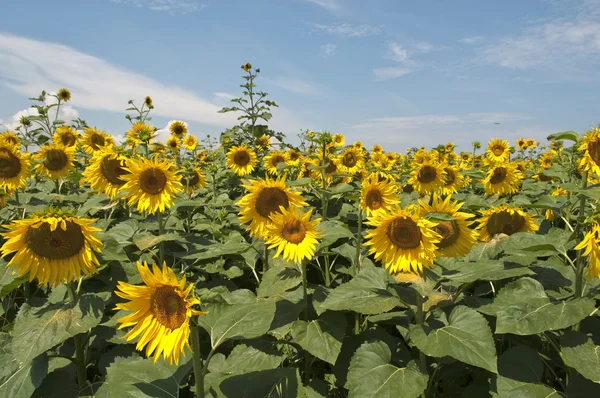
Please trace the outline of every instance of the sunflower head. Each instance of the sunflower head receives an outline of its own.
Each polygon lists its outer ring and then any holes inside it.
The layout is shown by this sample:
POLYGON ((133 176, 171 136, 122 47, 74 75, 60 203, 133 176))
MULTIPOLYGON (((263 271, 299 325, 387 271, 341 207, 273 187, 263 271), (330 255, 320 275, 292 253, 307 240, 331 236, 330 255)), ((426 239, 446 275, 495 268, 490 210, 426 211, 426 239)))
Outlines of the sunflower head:
POLYGON ((525 150, 527 147, 527 142, 525 138, 518 138, 515 143, 518 149, 521 150, 525 150))
POLYGON ((103 148, 114 144, 114 139, 110 135, 105 132, 94 127, 89 127, 84 129, 84 132, 82 141, 83 147, 86 153, 93 155, 97 151, 103 148))
POLYGON ((34 167, 37 174, 44 174, 50 178, 55 180, 66 176, 70 173, 74 166, 73 162, 74 160, 75 147, 66 147, 60 144, 49 144, 43 146, 38 153, 33 156, 33 159, 39 163, 34 167))
POLYGON ((379 153, 383 153, 383 149, 381 145, 377 144, 376 144, 372 146, 371 152, 374 154, 379 153))
POLYGON ((251 174, 256 168, 258 161, 256 153, 250 148, 245 145, 231 147, 227 154, 226 164, 229 169, 239 176, 245 176, 251 174))
POLYGON ((105 195, 112 199, 116 197, 125 181, 122 177, 129 172, 126 169, 127 159, 125 156, 114 151, 112 147, 102 147, 102 150, 96 151, 92 159, 90 164, 83 173, 84 177, 83 181, 90 183, 91 188, 98 192, 107 194, 105 195))
POLYGON ((270 137, 266 135, 262 135, 262 136, 258 138, 258 145, 268 149, 271 145, 271 139, 270 137))
POLYGON ((486 158, 490 161, 496 163, 500 163, 508 160, 510 153, 510 149, 508 141, 498 138, 494 138, 488 143, 488 147, 486 151, 486 158))
POLYGON ((487 195, 493 195, 495 194, 500 195, 513 194, 519 191, 521 181, 524 178, 522 173, 518 170, 517 165, 512 162, 508 162, 495 165, 489 171, 486 177, 483 181, 484 188, 487 195))
POLYGON ((302 158, 302 154, 298 151, 292 148, 291 148, 287 151, 288 159, 288 163, 293 166, 297 166, 300 162, 302 158))
POLYGON ((0 184, 5 190, 12 191, 24 188, 30 173, 30 154, 21 154, 15 146, 0 146, 0 184))
POLYGON ((503 204, 497 207, 491 207, 490 209, 482 211, 482 217, 479 221, 479 226, 476 228, 480 230, 480 240, 486 242, 490 241, 497 234, 501 234, 511 235, 518 232, 530 232, 537 231, 539 228, 532 216, 520 209, 503 204))
POLYGON ((244 64, 241 68, 245 70, 246 72, 250 72, 252 68, 252 67, 251 63, 248 62, 244 64))
POLYGON ((584 170, 590 171, 590 174, 596 174, 600 175, 600 128, 595 127, 590 131, 586 131, 586 133, 579 148, 579 150, 584 152, 582 157, 579 162, 579 166, 584 170))
POLYGON ((410 183, 419 194, 429 194, 434 192, 443 186, 445 182, 444 178, 446 174, 444 170, 444 165, 440 163, 427 161, 421 164, 416 164, 408 183, 410 183))
POLYGON ((166 141, 166 146, 172 151, 179 151, 181 144, 181 140, 178 138, 174 136, 170 136, 172 137, 168 137, 166 141))
POLYGON ((266 238, 265 243, 271 248, 277 248, 274 258, 282 254, 285 259, 299 264, 305 259, 311 260, 314 255, 315 249, 322 232, 316 229, 321 219, 310 221, 312 210, 303 215, 299 214, 298 209, 292 205, 288 210, 282 206, 279 211, 271 215, 271 223, 267 225, 266 238))
POLYGON ((348 147, 339 155, 337 165, 343 173, 354 174, 358 173, 360 170, 364 168, 364 156, 362 150, 353 146, 348 147))
POLYGON ((183 140, 183 145, 185 150, 191 151, 195 150, 198 144, 198 142, 197 138, 193 135, 189 134, 183 140))
POLYGON ((181 183, 185 189, 186 193, 190 194, 194 192, 198 188, 206 186, 206 179, 204 174, 200 168, 194 168, 185 172, 185 173, 181 178, 181 183))
POLYGON ((361 197, 360 207, 367 213, 368 217, 380 212, 386 212, 399 203, 396 185, 392 182, 387 180, 380 180, 378 174, 372 174, 362 182, 361 197))
POLYGON ((20 148, 20 140, 17 134, 13 131, 6 131, 0 134, 0 145, 3 146, 8 146, 13 147, 20 148))
POLYGON ((69 90, 65 88, 61 88, 63 89, 58 90, 57 95, 58 99, 63 102, 67 102, 70 101, 71 97, 71 94, 69 90))
POLYGON ((335 134, 334 133, 332 143, 336 146, 340 147, 344 146, 345 140, 345 138, 343 134, 339 133, 335 134))
POLYGON ((172 136, 181 139, 188 133, 188 128, 186 123, 178 120, 170 122, 168 128, 172 136))
POLYGON ((448 152, 452 152, 454 150, 455 146, 455 144, 451 142, 448 142, 445 146, 445 151, 448 152))
POLYGON ((460 168, 457 166, 445 165, 444 168, 445 175, 444 176, 444 184, 440 188, 440 193, 443 195, 450 195, 457 192, 461 188, 464 186, 464 176, 460 172, 460 168))
POLYGON ((153 101, 151 97, 150 96, 146 96, 144 100, 144 104, 149 108, 152 108, 153 106, 153 101))
POLYGON ((60 144, 66 147, 71 147, 76 145, 78 137, 77 136, 77 131, 73 128, 69 126, 64 125, 57 128, 55 133, 52 138, 55 144, 60 144))
POLYGON ((278 150, 274 150, 264 157, 264 166, 268 173, 272 175, 277 175, 278 173, 277 167, 279 163, 288 163, 288 156, 287 152, 282 151, 278 150))

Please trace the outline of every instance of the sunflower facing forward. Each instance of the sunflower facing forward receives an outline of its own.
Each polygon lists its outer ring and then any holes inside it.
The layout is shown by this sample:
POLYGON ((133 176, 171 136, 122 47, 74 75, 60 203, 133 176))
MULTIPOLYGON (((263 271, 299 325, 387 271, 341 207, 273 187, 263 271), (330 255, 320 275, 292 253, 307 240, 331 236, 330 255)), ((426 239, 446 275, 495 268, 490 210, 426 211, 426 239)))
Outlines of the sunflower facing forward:
POLYGON ((283 151, 277 150, 272 150, 269 154, 265 156, 263 160, 265 168, 269 174, 274 175, 279 174, 276 166, 280 163, 287 163, 288 159, 288 153, 283 151))
POLYGON ((197 315, 202 315, 207 313, 194 310, 192 306, 200 304, 199 300, 190 295, 195 285, 187 284, 185 275, 179 280, 171 268, 164 263, 161 270, 156 264, 152 264, 152 269, 145 263, 137 262, 137 268, 145 285, 137 286, 120 281, 114 293, 128 302, 116 304, 115 309, 127 311, 132 313, 118 319, 119 329, 134 326, 124 337, 128 342, 139 336, 136 347, 139 352, 145 348, 146 357, 154 354, 153 363, 157 362, 161 355, 170 363, 178 364, 180 355, 185 356, 185 348, 191 349, 189 344, 190 326, 190 317, 197 315))
POLYGON ((242 177, 251 174, 255 169, 258 162, 256 154, 253 150, 245 145, 231 147, 227 154, 226 165, 230 169, 238 176, 242 177))
POLYGON ((188 128, 186 123, 182 121, 172 121, 171 123, 170 121, 168 128, 172 136, 173 136, 181 140, 188 132, 188 128))
POLYGON ((3 187, 7 191, 11 192, 15 190, 24 188, 30 175, 30 171, 31 157, 29 153, 21 154, 15 146, 0 146, 0 187, 3 187))
POLYGON ((447 196, 443 201, 434 193, 433 202, 431 206, 422 201, 418 201, 421 206, 420 215, 423 217, 431 213, 441 213, 450 216, 453 220, 448 220, 436 221, 437 225, 433 229, 440 234, 441 238, 440 242, 436 244, 438 250, 437 255, 441 257, 462 257, 469 253, 471 249, 477 242, 477 232, 469 227, 475 221, 466 221, 470 218, 474 218, 474 214, 465 213, 459 211, 463 204, 455 201, 451 203, 451 196, 447 196))
POLYGON ((579 162, 579 166, 584 170, 588 170, 590 175, 595 173, 600 176, 600 128, 596 127, 590 131, 586 131, 586 134, 582 141, 583 143, 579 146, 579 150, 585 152, 579 162))
POLYGON ((445 184, 445 177, 446 173, 442 164, 434 162, 425 161, 423 164, 416 164, 411 177, 408 182, 410 183, 419 194, 429 194, 434 192, 445 184))
POLYGON ((66 147, 76 146, 78 138, 77 131, 73 128, 69 126, 60 126, 56 129, 56 133, 52 137, 53 142, 56 144, 60 144, 66 147))
POLYGON ((99 130, 95 127, 89 127, 84 129, 84 133, 81 141, 83 148, 85 152, 91 155, 105 147, 112 145, 114 142, 113 137, 103 131, 99 130))
POLYGON ((38 174, 43 174, 54 180, 57 180, 70 174, 74 167, 75 147, 66 147, 60 144, 50 144, 48 145, 44 145, 39 152, 33 155, 33 160, 39 162, 35 167, 35 172, 38 174))
POLYGON ((102 150, 96 152, 93 157, 90 164, 83 173, 84 179, 81 181, 90 183, 91 188, 97 192, 106 194, 107 197, 111 199, 115 198, 126 181, 122 177, 129 173, 126 169, 127 157, 114 151, 111 147, 102 147, 102 150))
POLYGON ((130 173, 120 177, 127 182, 121 189, 126 192, 129 206, 137 205, 138 212, 149 211, 152 215, 158 211, 162 213, 174 204, 175 195, 183 189, 180 179, 173 170, 175 168, 173 164, 167 161, 162 161, 155 157, 151 159, 142 158, 137 160, 130 160, 125 170, 130 173))
POLYGON ((284 259, 300 264, 305 259, 311 260, 314 255, 315 249, 322 232, 316 229, 321 219, 310 221, 312 210, 302 215, 298 213, 297 207, 291 206, 288 211, 282 206, 279 213, 273 213, 271 216, 272 223, 267 225, 265 244, 267 244, 269 249, 277 248, 274 258, 282 254, 284 259))
POLYGON ((14 220, 11 224, 3 226, 10 231, 2 234, 7 239, 1 249, 3 257, 15 253, 7 266, 15 267, 15 271, 20 278, 29 272, 29 281, 37 278, 41 284, 49 284, 54 287, 60 283, 77 280, 82 273, 88 276, 96 272, 99 264, 94 252, 100 252, 102 244, 95 234, 102 229, 97 228, 92 225, 95 220, 65 215, 61 212, 52 210, 48 214, 41 216, 35 215, 28 219, 14 220))
POLYGON ((590 231, 585 234, 583 240, 573 249, 578 250, 584 250, 582 255, 589 258, 589 264, 586 271, 589 279, 593 277, 600 278, 600 225, 596 224, 592 226, 590 231))
POLYGON ((430 268, 433 264, 437 247, 442 237, 433 229, 437 225, 407 210, 396 207, 392 214, 378 213, 366 223, 375 227, 367 232, 365 245, 370 246, 369 254, 374 254, 376 260, 380 260, 386 268, 393 274, 400 272, 407 272, 421 274, 423 267, 430 268))
POLYGON ((490 162, 495 163, 500 163, 504 162, 508 160, 510 154, 510 150, 508 141, 498 138, 493 138, 488 144, 486 151, 486 157, 490 162))
POLYGON ((460 174, 460 166, 448 165, 446 164, 444 167, 445 176, 444 177, 444 184, 439 188, 441 195, 451 195, 455 193, 465 185, 465 179, 464 175, 460 174))
POLYGON ((20 140, 17 134, 13 131, 6 131, 0 134, 0 146, 8 146, 15 147, 20 150, 20 140))
POLYGON ((523 178, 523 174, 518 170, 517 165, 511 162, 506 163, 502 163, 492 167, 483 181, 484 190, 487 195, 495 195, 493 194, 501 195, 512 194, 519 191, 520 184, 523 178))
POLYGON ((274 213, 281 213, 281 207, 287 209, 291 206, 306 206, 307 204, 302 198, 299 193, 291 191, 285 182, 285 178, 271 179, 268 177, 265 179, 259 179, 244 183, 244 186, 249 192, 236 203, 241 207, 240 216, 241 224, 250 223, 247 229, 251 235, 259 238, 265 236, 267 229, 267 225, 271 222, 271 218, 274 213))
POLYGON ((193 168, 185 173, 181 178, 181 182, 187 194, 191 194, 198 188, 206 186, 206 179, 204 174, 200 168, 193 168))
POLYGON ((378 174, 374 173, 362 182, 360 207, 366 212, 369 217, 379 212, 386 212, 399 203, 396 185, 391 181, 379 178, 378 174))
POLYGON ((478 229, 480 230, 480 240, 484 242, 488 242, 496 235, 502 233, 507 235, 511 235, 518 232, 533 232, 538 230, 539 228, 532 216, 520 209, 511 207, 505 204, 495 207, 491 207, 490 209, 482 211, 482 216, 479 221, 478 229))
POLYGON ((337 159, 337 165, 339 169, 342 173, 353 174, 357 173, 364 168, 364 157, 362 149, 356 148, 352 146, 347 148, 341 153, 337 159))

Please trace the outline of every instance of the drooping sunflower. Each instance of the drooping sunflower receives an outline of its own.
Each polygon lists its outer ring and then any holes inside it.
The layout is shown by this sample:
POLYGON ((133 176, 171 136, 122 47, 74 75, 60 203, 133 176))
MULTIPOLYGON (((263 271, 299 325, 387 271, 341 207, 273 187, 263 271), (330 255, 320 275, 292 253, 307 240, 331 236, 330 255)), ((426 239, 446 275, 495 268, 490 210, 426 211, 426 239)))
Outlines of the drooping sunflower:
POLYGON ((344 146, 345 142, 345 138, 343 134, 339 133, 337 133, 333 135, 333 142, 332 140, 333 145, 340 147, 344 146))
POLYGON ((500 163, 504 162, 508 160, 510 154, 510 150, 508 141, 498 138, 493 138, 488 144, 486 151, 486 157, 490 162, 495 163, 500 163))
POLYGON ((49 144, 41 147, 40 151, 33 156, 33 160, 38 162, 34 169, 37 174, 44 174, 51 179, 56 180, 60 178, 65 177, 70 174, 75 165, 73 164, 76 147, 66 147, 60 144, 49 144))
POLYGON ((537 231, 539 228, 534 218, 526 212, 518 208, 511 207, 506 204, 505 204, 482 211, 482 216, 479 220, 479 224, 476 229, 480 230, 480 240, 484 242, 488 242, 496 235, 502 233, 507 235, 511 235, 518 232, 530 232, 537 231))
POLYGON ((524 151, 527 147, 527 140, 524 138, 518 138, 516 141, 516 145, 519 150, 524 151))
POLYGON ((594 174, 600 175, 600 128, 595 127, 590 131, 586 131, 585 137, 583 138, 582 143, 579 147, 579 151, 585 151, 579 162, 579 167, 588 171, 590 175, 596 173, 594 174))
POLYGON ((292 166, 298 166, 300 163, 302 159, 302 154, 298 151, 292 148, 291 148, 287 151, 288 159, 288 164, 292 166))
POLYGON ((3 257, 15 253, 7 266, 15 268, 15 272, 21 277, 29 272, 29 281, 37 278, 41 284, 49 284, 54 287, 60 283, 77 280, 82 273, 88 276, 96 272, 99 263, 94 252, 101 252, 102 244, 95 234, 102 229, 93 226, 94 220, 66 215, 59 211, 51 211, 45 215, 34 215, 29 219, 13 220, 11 224, 3 226, 10 230, 2 235, 7 239, 0 250, 3 257))
POLYGON ((122 177, 129 172, 126 169, 127 161, 127 157, 122 154, 115 152, 109 145, 96 152, 93 156, 90 163, 83 173, 84 179, 81 181, 89 183, 92 189, 100 193, 104 193, 108 198, 112 199, 116 197, 120 190, 126 182, 122 177))
POLYGON ((62 102, 66 102, 70 101, 71 98, 71 94, 69 90, 65 88, 63 88, 58 90, 57 95, 58 99, 62 101, 62 102))
POLYGON ((128 301, 116 305, 115 309, 128 311, 132 313, 118 319, 119 329, 134 326, 124 337, 128 342, 140 336, 135 347, 140 352, 145 348, 145 354, 149 357, 154 354, 154 363, 162 356, 170 363, 178 364, 180 355, 185 356, 185 348, 191 349, 189 344, 190 326, 191 316, 207 314, 193 309, 193 305, 200 305, 199 300, 191 295, 194 285, 187 283, 185 275, 179 280, 172 269, 163 264, 161 270, 156 264, 152 264, 152 269, 145 263, 137 262, 137 268, 145 285, 137 286, 120 281, 115 291, 116 295, 128 301))
POLYGON ((364 156, 362 150, 352 146, 347 148, 338 156, 337 161, 337 165, 342 173, 353 174, 357 173, 364 168, 364 156))
POLYGON ((360 207, 366 212, 369 217, 379 212, 387 212, 400 202, 399 201, 396 185, 391 181, 383 179, 382 181, 376 173, 372 174, 362 182, 360 207))
POLYGON ((190 134, 183 139, 183 143, 184 149, 189 150, 187 151, 192 151, 196 148, 198 144, 198 140, 197 139, 194 135, 190 134))
POLYGON ((148 211, 151 215, 159 211, 162 213, 168 208, 172 206, 174 198, 178 192, 181 192, 183 188, 179 178, 175 172, 176 168, 171 162, 158 159, 158 156, 151 159, 143 158, 129 161, 125 170, 130 173, 120 177, 127 182, 120 188, 126 192, 129 206, 137 205, 138 212, 148 211))
POLYGON ((269 154, 265 156, 263 160, 265 168, 269 174, 274 175, 278 175, 277 165, 280 163, 287 163, 288 160, 288 156, 286 152, 278 150, 272 150, 269 154))
POLYGON ((600 278, 600 224, 594 224, 589 232, 587 232, 582 240, 574 249, 577 250, 583 250, 585 251, 581 254, 589 258, 589 263, 586 272, 589 279, 595 277, 600 278))
POLYGON ((198 188, 206 186, 206 179, 204 174, 200 168, 193 168, 185 173, 181 178, 181 183, 185 189, 186 193, 190 194, 194 192, 198 188))
POLYGON ((512 162, 505 163, 502 163, 492 167, 483 181, 484 188, 486 195, 492 195, 496 194, 501 196, 503 195, 515 193, 519 191, 521 181, 524 177, 522 173, 518 170, 517 165, 512 162))
POLYGON ((82 145, 86 153, 93 155, 97 151, 103 148, 114 144, 114 140, 112 136, 103 131, 99 130, 95 127, 89 127, 84 129, 84 134, 82 138, 82 145))
POLYGON ((443 186, 445 182, 444 180, 446 173, 444 170, 444 165, 439 163, 427 161, 421 164, 416 164, 408 182, 410 183, 419 194, 429 194, 434 192, 443 186))
POLYGON ((0 146, 0 187, 4 188, 4 190, 11 192, 15 190, 24 188, 30 175, 31 157, 29 153, 21 154, 15 146, 0 146))
POLYGON ((238 201, 237 205, 241 208, 240 213, 240 223, 244 224, 251 223, 247 228, 252 236, 259 238, 264 237, 267 230, 267 226, 271 221, 271 216, 275 213, 281 213, 281 207, 287 209, 291 206, 299 207, 308 205, 302 198, 300 193, 291 191, 286 184, 285 176, 275 179, 267 178, 245 182, 244 186, 249 192, 238 201))
POLYGON ((242 177, 251 174, 255 169, 258 162, 256 153, 250 148, 245 145, 231 147, 227 154, 226 165, 230 169, 238 176, 242 177))
POLYGON ((188 132, 188 128, 186 123, 182 121, 177 120, 175 121, 170 122, 168 128, 172 136, 182 139, 188 132))
POLYGON ((456 166, 449 165, 445 165, 444 168, 445 173, 443 186, 441 186, 439 190, 442 195, 450 195, 456 192, 464 186, 464 182, 465 178, 460 172, 460 167, 456 166))
POLYGON ((57 127, 56 131, 52 137, 53 143, 62 145, 66 147, 71 147, 77 145, 78 136, 77 131, 73 128, 69 126, 64 125, 57 127))
POLYGON ((375 227, 367 232, 365 245, 370 246, 368 254, 374 254, 376 260, 380 260, 386 268, 393 274, 400 272, 409 272, 421 274, 423 267, 429 268, 433 266, 437 244, 441 241, 441 237, 434 229, 436 224, 418 216, 418 215, 400 207, 396 207, 391 214, 384 212, 377 213, 374 217, 370 218, 367 224, 375 227))
POLYGON ((20 140, 17 134, 13 131, 6 131, 0 134, 0 146, 8 146, 20 148, 20 140))
POLYGON ((312 209, 301 216, 296 207, 292 206, 287 210, 282 207, 279 213, 273 213, 270 218, 272 222, 267 225, 265 243, 269 249, 277 248, 274 258, 282 254, 284 259, 300 264, 305 259, 309 260, 313 257, 318 240, 322 235, 322 231, 317 229, 321 219, 310 220, 312 213, 312 209))
POLYGON ((437 225, 433 228, 441 237, 440 242, 436 244, 438 250, 437 255, 441 257, 462 257, 469 253, 472 248, 477 242, 477 232, 469 227, 475 221, 466 221, 475 215, 459 211, 464 204, 456 201, 451 202, 451 196, 448 196, 442 201, 435 193, 433 197, 433 202, 431 206, 422 201, 418 201, 421 206, 420 215, 423 217, 431 213, 444 213, 453 219, 448 221, 444 220, 436 221, 437 225))

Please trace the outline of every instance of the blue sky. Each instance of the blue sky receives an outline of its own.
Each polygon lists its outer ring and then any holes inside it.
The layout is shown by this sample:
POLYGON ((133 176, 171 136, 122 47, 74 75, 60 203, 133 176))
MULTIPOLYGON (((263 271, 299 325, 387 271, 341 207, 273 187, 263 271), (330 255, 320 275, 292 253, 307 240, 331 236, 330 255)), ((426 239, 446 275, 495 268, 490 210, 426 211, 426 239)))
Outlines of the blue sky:
POLYGON ((600 121, 600 0, 508 0, 500 2, 472 0, 441 1, 357 0, 93 0, 18 1, 0 0, 3 12, 0 33, 0 122, 9 128, 18 114, 29 107, 28 97, 65 87, 72 89, 73 99, 63 116, 67 118, 78 116, 118 137, 129 127, 123 113, 129 99, 151 95, 157 107, 153 123, 162 129, 172 119, 185 120, 196 136, 216 135, 235 122, 234 116, 215 113, 240 91, 240 65, 248 61, 263 71, 257 82, 279 106, 270 125, 293 140, 300 129, 327 130, 344 133, 349 141, 361 140, 370 145, 381 142, 388 151, 402 151, 409 146, 432 146, 452 140, 467 151, 470 142, 501 136, 514 141, 521 136, 543 139, 550 133, 571 129, 582 132, 600 121))

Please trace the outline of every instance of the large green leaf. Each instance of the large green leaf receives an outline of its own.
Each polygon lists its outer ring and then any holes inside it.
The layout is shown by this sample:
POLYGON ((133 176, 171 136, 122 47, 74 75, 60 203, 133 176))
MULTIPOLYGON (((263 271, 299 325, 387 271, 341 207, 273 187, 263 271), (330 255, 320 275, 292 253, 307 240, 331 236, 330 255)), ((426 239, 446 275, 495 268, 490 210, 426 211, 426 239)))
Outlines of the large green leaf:
POLYGON ((208 314, 199 317, 198 324, 209 333, 211 340, 211 345, 214 349, 227 340, 232 339, 250 339, 262 336, 268 331, 275 314, 276 307, 275 300, 271 299, 262 299, 252 303, 244 304, 217 304, 207 307, 208 314))
POLYGON ((569 140, 575 142, 577 142, 579 138, 579 134, 577 132, 573 131, 566 131, 562 132, 551 134, 547 137, 547 140, 551 141, 564 140, 569 140))
POLYGON ((0 355, 0 397, 21 398, 29 398, 42 383, 48 372, 48 356, 44 353, 30 361, 19 364, 19 361, 10 353, 5 352, 0 355))
POLYGON ((503 393, 496 396, 498 398, 560 398, 565 396, 548 386, 541 384, 524 384, 511 390, 503 393))
POLYGON ((20 310, 15 321, 10 346, 10 350, 22 365, 26 363, 49 349, 78 334, 86 332, 98 324, 102 318, 104 307, 104 302, 101 297, 93 294, 85 294, 73 303, 48 304, 36 308, 24 303, 20 310))
POLYGON ((574 325, 589 315, 595 308, 594 300, 586 298, 553 303, 547 295, 541 283, 531 278, 525 277, 508 284, 500 291, 492 303, 478 308, 479 312, 497 316, 496 333, 511 333, 521 335, 528 335, 540 333, 544 331, 562 329, 574 325))
POLYGON ((218 380, 211 390, 212 396, 227 398, 244 398, 259 397, 264 398, 298 397, 302 390, 302 386, 297 369, 293 368, 278 368, 280 369, 263 370, 239 375, 235 375, 218 380))
POLYGON ((417 348, 428 356, 439 357, 449 356, 465 363, 483 368, 497 374, 497 360, 495 346, 491 331, 485 318, 474 310, 464 306, 455 307, 449 316, 448 325, 435 329, 418 325, 411 328, 410 338, 417 348))
POLYGON ((240 344, 236 345, 227 358, 227 359, 217 365, 214 361, 210 363, 209 367, 210 373, 220 373, 226 375, 231 375, 247 373, 254 371, 268 370, 276 368, 280 365, 284 358, 279 353, 279 352, 265 342, 250 345, 240 344))
POLYGON ((472 262, 460 262, 453 259, 441 259, 443 270, 442 276, 456 282, 463 283, 470 283, 478 280, 489 281, 493 281, 525 275, 534 275, 533 271, 526 267, 497 260, 480 260, 472 262))
POLYGON ((317 250, 320 250, 324 248, 329 246, 334 243, 338 240, 344 238, 353 238, 354 236, 347 226, 338 221, 330 220, 320 222, 319 229, 325 231, 324 235, 321 241, 317 246, 317 250))
POLYGON ((349 398, 393 398, 397 397, 412 398, 420 396, 427 387, 428 376, 419 370, 414 362, 409 362, 406 367, 400 368, 391 363, 391 351, 385 343, 378 341, 370 343, 365 343, 357 349, 351 361, 346 385, 349 390, 349 398))
POLYGON ((538 352, 527 346, 514 346, 502 354, 498 359, 498 374, 495 378, 495 388, 491 388, 500 395, 505 394, 514 389, 530 383, 538 383, 541 381, 544 369, 544 364, 538 352))
POLYGON ((134 237, 134 242, 138 249, 143 251, 153 247, 157 245, 162 242, 171 241, 180 239, 180 235, 177 233, 166 233, 161 235, 156 236, 151 234, 139 235, 134 237))
POLYGON ((343 284, 331 291, 322 305, 322 308, 336 311, 347 310, 369 315, 384 313, 400 305, 399 299, 388 290, 388 281, 389 275, 387 271, 381 268, 370 267, 364 269, 355 277, 348 282, 343 284))
POLYGON ((5 296, 12 291, 18 287, 24 282, 27 281, 27 276, 20 278, 15 274, 13 274, 14 268, 10 268, 6 266, 7 262, 3 259, 0 259, 0 298, 5 296))
POLYGON ((285 267, 272 267, 263 276, 259 287, 257 291, 257 297, 273 297, 297 286, 302 282, 302 277, 300 272, 294 269, 285 267))
POLYGON ((583 376, 596 383, 600 383, 600 346, 594 344, 592 340, 586 334, 570 331, 565 334, 561 340, 561 353, 566 365, 575 369, 583 376))
POLYGON ((317 319, 309 322, 299 320, 294 322, 291 333, 294 342, 298 344, 311 354, 331 364, 334 364, 340 352, 346 329, 347 320, 344 314, 332 312, 326 312, 317 319))
POLYGON ((135 397, 178 398, 180 385, 182 381, 189 373, 192 367, 192 362, 191 358, 185 363, 178 365, 169 365, 167 361, 162 359, 153 364, 153 358, 142 359, 129 357, 125 358, 117 357, 116 361, 107 368, 107 377, 95 393, 95 397, 107 398, 112 397, 135 397))

